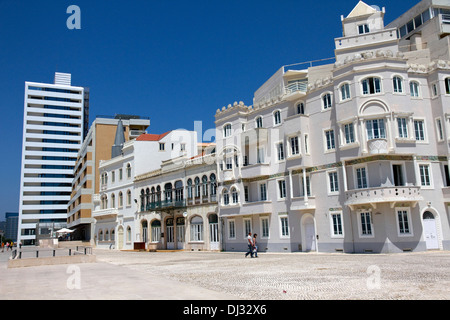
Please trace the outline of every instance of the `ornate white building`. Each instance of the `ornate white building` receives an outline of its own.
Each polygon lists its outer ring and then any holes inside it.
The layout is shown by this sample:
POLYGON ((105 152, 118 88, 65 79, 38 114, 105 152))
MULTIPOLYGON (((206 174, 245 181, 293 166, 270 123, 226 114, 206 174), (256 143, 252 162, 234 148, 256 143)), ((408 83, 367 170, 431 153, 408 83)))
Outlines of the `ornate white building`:
POLYGON ((248 232, 257 233, 261 251, 380 252, 395 252, 450 248, 449 202, 450 77, 450 6, 447 0, 423 0, 388 26, 384 26, 384 9, 374 8, 360 1, 347 17, 342 17, 343 36, 335 40, 335 63, 297 70, 291 67, 282 67, 255 92, 253 106, 235 103, 216 111, 219 212, 224 227, 223 250, 246 250, 245 236, 248 232))

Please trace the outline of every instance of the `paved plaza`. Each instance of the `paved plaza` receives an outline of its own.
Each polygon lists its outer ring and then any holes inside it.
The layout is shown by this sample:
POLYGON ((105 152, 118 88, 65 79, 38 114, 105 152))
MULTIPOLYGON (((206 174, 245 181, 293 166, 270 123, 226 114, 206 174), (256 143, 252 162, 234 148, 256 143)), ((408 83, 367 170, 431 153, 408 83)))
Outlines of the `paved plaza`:
POLYGON ((210 300, 273 300, 295 300, 300 299, 329 300, 418 299, 423 300, 450 299, 450 251, 438 251, 415 253, 387 254, 262 253, 256 258, 244 258, 244 253, 184 252, 136 252, 93 249, 98 262, 73 265, 57 265, 7 269, 7 261, 11 252, 0 253, 0 299, 105 299, 210 300))

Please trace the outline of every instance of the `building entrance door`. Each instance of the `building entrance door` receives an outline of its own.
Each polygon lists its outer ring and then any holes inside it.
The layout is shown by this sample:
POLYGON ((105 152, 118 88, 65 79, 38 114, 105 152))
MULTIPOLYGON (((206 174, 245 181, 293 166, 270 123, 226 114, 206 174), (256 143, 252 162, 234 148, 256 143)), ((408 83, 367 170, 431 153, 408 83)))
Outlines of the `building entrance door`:
POLYGON ((174 243, 174 229, 173 218, 170 218, 166 220, 166 236, 167 242, 166 240, 167 248, 167 249, 171 250, 175 248, 174 243))
POLYGON ((433 249, 437 249, 439 248, 438 241, 436 223, 436 221, 434 216, 431 212, 427 211, 423 213, 423 231, 426 243, 426 246, 428 250, 433 249))
POLYGON ((209 221, 210 241, 210 250, 220 250, 219 247, 219 238, 218 219, 217 214, 211 214, 209 217, 209 221))

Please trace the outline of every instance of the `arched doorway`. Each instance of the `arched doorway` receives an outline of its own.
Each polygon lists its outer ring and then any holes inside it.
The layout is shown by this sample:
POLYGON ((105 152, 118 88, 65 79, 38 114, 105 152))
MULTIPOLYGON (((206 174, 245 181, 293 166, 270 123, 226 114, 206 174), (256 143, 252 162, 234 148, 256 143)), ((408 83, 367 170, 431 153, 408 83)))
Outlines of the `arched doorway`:
POLYGON ((435 217, 432 212, 428 211, 425 211, 422 216, 423 220, 423 229, 424 237, 426 242, 426 246, 427 250, 433 249, 437 249, 439 248, 437 232, 436 221, 435 217))
POLYGON ((315 251, 317 250, 316 236, 315 227, 315 222, 314 217, 310 214, 306 214, 302 217, 301 221, 302 239, 302 251, 306 252, 315 251))
POLYGON ((123 242, 124 238, 123 240, 124 235, 124 231, 122 226, 119 226, 118 229, 118 249, 121 250, 123 249, 123 245, 124 241, 123 242))
POLYGON ((213 213, 215 214, 210 214, 208 218, 209 222, 210 240, 210 250, 219 250, 219 237, 218 222, 218 218, 217 214, 213 213))

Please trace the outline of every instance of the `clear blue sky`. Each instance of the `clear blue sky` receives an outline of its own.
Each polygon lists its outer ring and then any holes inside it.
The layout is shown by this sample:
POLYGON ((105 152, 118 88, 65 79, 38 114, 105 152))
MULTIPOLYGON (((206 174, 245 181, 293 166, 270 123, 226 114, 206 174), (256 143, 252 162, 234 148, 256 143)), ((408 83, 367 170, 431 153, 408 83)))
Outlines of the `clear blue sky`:
MULTIPOLYGON (((0 0, 0 88, 1 96, 0 103, 4 124, 0 127, 2 140, 2 154, 0 162, 0 221, 4 216, 4 212, 18 210, 23 121, 24 81, 31 81, 52 83, 55 71, 72 73, 72 85, 90 87, 90 123, 99 115, 110 115, 128 113, 151 117, 150 133, 160 133, 177 128, 194 129, 194 121, 203 121, 203 130, 214 128, 214 115, 217 108, 239 100, 251 106, 254 91, 282 65, 332 57, 334 53, 334 38, 342 36, 340 16, 349 14, 358 0, 320 1, 281 0, 183 0, 116 0, 112 1, 98 0, 51 0, 33 1, 0 0), (70 30, 66 27, 67 9, 73 3, 81 8, 81 30, 70 30)), ((385 23, 387 24, 420 1, 418 0, 378 0, 367 4, 386 7, 385 23)))

